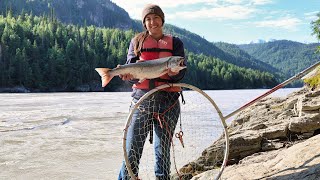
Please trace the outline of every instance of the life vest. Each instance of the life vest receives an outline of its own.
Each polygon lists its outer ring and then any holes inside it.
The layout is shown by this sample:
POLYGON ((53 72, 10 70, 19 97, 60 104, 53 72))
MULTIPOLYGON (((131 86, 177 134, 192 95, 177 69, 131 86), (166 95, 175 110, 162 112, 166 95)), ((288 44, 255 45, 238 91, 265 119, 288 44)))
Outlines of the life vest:
MULTIPOLYGON (((144 41, 140 53, 140 60, 146 61, 171 56, 173 55, 173 37, 168 35, 164 35, 159 41, 157 41, 149 35, 144 41)), ((161 78, 151 80, 147 79, 143 81, 140 84, 139 82, 133 85, 133 88, 142 89, 146 89, 148 90, 161 85, 168 83, 171 79, 168 74, 166 74, 160 77, 161 78)), ((182 88, 178 87, 171 87, 169 88, 162 89, 165 91, 172 92, 180 92, 182 88)))

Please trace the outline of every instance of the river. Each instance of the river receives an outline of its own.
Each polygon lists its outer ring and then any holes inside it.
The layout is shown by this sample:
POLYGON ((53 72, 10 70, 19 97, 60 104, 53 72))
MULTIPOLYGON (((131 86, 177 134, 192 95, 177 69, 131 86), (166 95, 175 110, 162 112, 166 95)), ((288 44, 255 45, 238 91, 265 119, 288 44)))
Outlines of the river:
MULTIPOLYGON (((0 179, 116 179, 123 158, 122 145, 122 137, 124 128, 129 110, 128 110, 131 99, 130 92, 92 92, 90 93, 6 93, 0 94, 0 179)), ((267 91, 267 89, 260 89, 256 90, 227 90, 205 91, 216 103, 225 116, 251 100, 267 91)), ((298 89, 280 89, 270 96, 283 96, 298 89)), ((186 100, 188 103, 188 95, 186 100)))

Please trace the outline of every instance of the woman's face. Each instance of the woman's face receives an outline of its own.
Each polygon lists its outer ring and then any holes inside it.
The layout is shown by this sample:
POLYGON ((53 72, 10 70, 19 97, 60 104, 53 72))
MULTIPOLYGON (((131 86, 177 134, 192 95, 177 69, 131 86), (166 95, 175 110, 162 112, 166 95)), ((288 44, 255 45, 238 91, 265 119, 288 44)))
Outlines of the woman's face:
POLYGON ((147 29, 151 35, 162 35, 162 29, 163 25, 161 17, 155 14, 148 14, 145 19, 145 25, 147 29))

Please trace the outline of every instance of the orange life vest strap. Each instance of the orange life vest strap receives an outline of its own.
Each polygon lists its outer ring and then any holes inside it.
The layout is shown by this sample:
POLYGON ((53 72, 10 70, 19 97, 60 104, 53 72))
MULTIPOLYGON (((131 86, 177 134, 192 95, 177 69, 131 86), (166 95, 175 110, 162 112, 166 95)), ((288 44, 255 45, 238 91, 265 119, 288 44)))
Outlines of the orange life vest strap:
POLYGON ((172 53, 174 51, 172 49, 168 49, 154 48, 142 48, 140 52, 168 52, 172 53))

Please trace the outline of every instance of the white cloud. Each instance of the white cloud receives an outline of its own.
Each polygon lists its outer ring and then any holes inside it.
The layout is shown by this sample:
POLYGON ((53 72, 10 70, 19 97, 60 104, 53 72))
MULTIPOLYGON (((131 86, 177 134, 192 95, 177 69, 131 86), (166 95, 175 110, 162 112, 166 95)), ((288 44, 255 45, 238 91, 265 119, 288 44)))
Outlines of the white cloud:
POLYGON ((243 0, 225 0, 222 2, 226 2, 232 4, 243 4, 243 0))
POLYGON ((216 0, 173 0, 175 1, 169 0, 163 0, 159 1, 151 0, 153 1, 147 0, 132 1, 128 0, 110 0, 115 3, 119 6, 125 9, 130 10, 133 8, 137 8, 141 9, 147 4, 156 4, 160 6, 162 8, 171 8, 178 7, 184 5, 191 5, 205 3, 214 3, 218 1, 216 0))
POLYGON ((254 23, 257 27, 277 28, 279 28, 289 30, 297 30, 297 28, 302 22, 301 20, 297 18, 285 17, 284 18, 280 18, 275 20, 267 20, 254 23))
POLYGON ((252 13, 256 11, 256 9, 243 6, 234 5, 232 6, 219 7, 209 8, 205 8, 200 10, 194 11, 177 12, 174 16, 175 18, 180 17, 178 18, 195 19, 199 19, 216 18, 216 20, 224 20, 229 19, 233 20, 240 19, 245 19, 249 17, 252 13))
POLYGON ((252 0, 252 3, 255 5, 263 5, 273 3, 273 1, 271 0, 252 0))
MULTIPOLYGON (((258 37, 267 35, 273 38, 279 39, 278 36, 287 35, 292 34, 287 32, 304 33, 303 36, 307 36, 310 32, 305 32, 308 27, 310 30, 310 22, 316 19, 317 8, 308 6, 302 2, 297 2, 301 8, 299 9, 296 8, 297 4, 288 4, 284 7, 282 2, 274 0, 172 0, 118 0, 110 0, 127 11, 132 19, 141 19, 141 11, 146 4, 152 3, 157 4, 164 10, 166 18, 166 22, 170 24, 175 24, 177 21, 180 27, 188 27, 193 31, 198 31, 199 34, 216 39, 222 38, 221 35, 214 37, 209 29, 216 27, 220 27, 215 30, 225 33, 226 34, 231 30, 230 34, 234 33, 234 28, 248 34, 247 37, 241 37, 252 40, 254 35, 258 37), (259 32, 255 29, 259 27, 259 32)), ((223 39, 235 39, 228 35, 223 39)), ((297 35, 294 35, 293 39, 297 39, 297 35)))
POLYGON ((312 12, 304 13, 305 18, 309 21, 313 21, 317 20, 318 17, 317 16, 318 13, 320 13, 319 11, 314 11, 312 12))
POLYGON ((171 8, 176 8, 180 6, 187 5, 191 5, 203 3, 209 3, 216 2, 216 0, 173 0, 175 1, 169 0, 165 0, 157 1, 151 0, 153 1, 147 0, 140 0, 136 1, 124 0, 110 0, 113 2, 124 9, 129 13, 130 17, 136 19, 140 19, 141 14, 143 7, 147 4, 155 4, 159 5, 166 13, 166 9, 171 8))
POLYGON ((263 5, 273 3, 273 1, 271 0, 221 0, 221 2, 224 2, 232 4, 239 4, 246 5, 244 4, 259 5, 263 5))
POLYGON ((169 0, 153 1, 145 0, 133 1, 115 0, 111 0, 119 6, 125 9, 129 14, 131 18, 136 19, 140 19, 142 8, 147 4, 153 3, 159 5, 163 9, 166 14, 166 19, 171 19, 176 18, 176 16, 193 19, 196 18, 216 18, 220 20, 223 19, 244 19, 249 17, 252 13, 256 11, 255 6, 260 5, 271 2, 268 0, 173 0, 175 1, 169 0), (189 10, 192 9, 192 11, 189 10))

